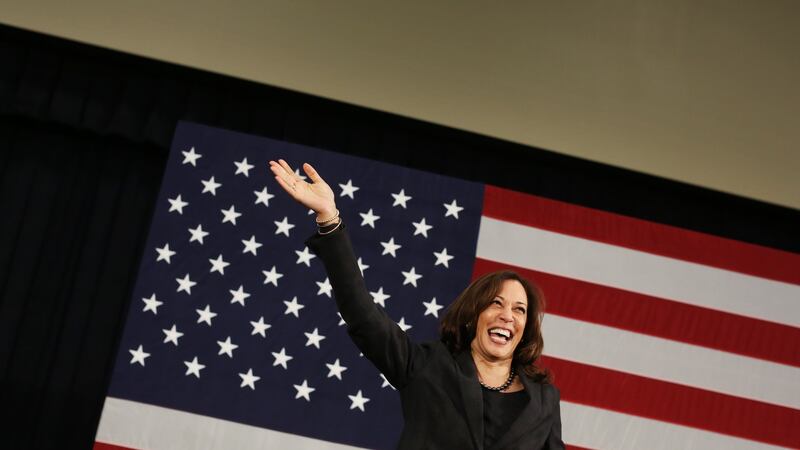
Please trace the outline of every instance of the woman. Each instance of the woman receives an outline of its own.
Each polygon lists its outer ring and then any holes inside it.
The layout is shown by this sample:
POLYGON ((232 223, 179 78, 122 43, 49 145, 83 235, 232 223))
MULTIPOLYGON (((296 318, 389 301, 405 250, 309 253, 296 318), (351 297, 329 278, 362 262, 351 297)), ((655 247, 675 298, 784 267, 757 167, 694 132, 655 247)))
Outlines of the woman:
POLYGON ((506 271, 485 275, 472 283, 447 310, 441 326, 441 341, 419 344, 411 342, 407 336, 372 300, 366 288, 344 225, 336 208, 334 192, 308 163, 302 166, 312 183, 304 182, 283 159, 270 162, 270 168, 281 187, 298 202, 317 213, 318 232, 306 244, 322 260, 332 284, 335 298, 350 335, 363 354, 373 362, 400 394, 405 424, 398 449, 562 449, 559 392, 548 380, 547 374, 533 365, 543 349, 540 331, 542 308, 541 295, 529 282, 515 273, 506 271))

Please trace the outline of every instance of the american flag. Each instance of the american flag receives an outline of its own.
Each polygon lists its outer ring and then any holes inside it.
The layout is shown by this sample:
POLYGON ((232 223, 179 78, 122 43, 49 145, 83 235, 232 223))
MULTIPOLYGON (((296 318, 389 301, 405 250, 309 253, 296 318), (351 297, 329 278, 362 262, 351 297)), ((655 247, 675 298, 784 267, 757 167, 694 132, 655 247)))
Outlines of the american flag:
POLYGON ((800 447, 800 255, 793 254, 502 189, 278 141, 182 122, 175 134, 96 439, 96 448, 394 448, 402 425, 398 395, 350 341, 336 309, 324 270, 303 242, 314 231, 313 216, 280 191, 267 168, 267 161, 282 157, 295 166, 310 161, 333 188, 373 299, 417 341, 436 339, 438 319, 449 302, 478 274, 503 268, 515 269, 541 285, 546 297, 544 365, 550 368, 560 389, 564 441, 573 448, 747 448, 800 447))

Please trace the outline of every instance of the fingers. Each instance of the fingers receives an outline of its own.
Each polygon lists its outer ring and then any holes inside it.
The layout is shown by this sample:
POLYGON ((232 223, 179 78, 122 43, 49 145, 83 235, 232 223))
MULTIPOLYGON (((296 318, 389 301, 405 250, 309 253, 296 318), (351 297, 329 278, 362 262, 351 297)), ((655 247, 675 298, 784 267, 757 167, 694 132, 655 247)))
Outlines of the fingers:
POLYGON ((274 161, 270 161, 270 168, 279 184, 291 195, 294 197, 297 192, 297 185, 298 181, 293 173, 287 173, 285 167, 274 161))
POLYGON ((304 163, 303 168, 305 172, 314 183, 324 183, 324 181, 320 176, 316 170, 308 163, 304 163))
POLYGON ((294 171, 288 164, 285 160, 281 159, 279 159, 279 163, 284 170, 288 173, 290 177, 295 178, 297 178, 294 171))

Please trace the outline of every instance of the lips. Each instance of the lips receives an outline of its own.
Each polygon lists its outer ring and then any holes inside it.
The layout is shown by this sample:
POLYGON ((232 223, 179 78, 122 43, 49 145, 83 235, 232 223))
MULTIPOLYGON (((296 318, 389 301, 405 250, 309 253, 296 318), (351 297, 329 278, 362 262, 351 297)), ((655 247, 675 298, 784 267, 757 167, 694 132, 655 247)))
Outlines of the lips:
POLYGON ((494 342, 498 344, 503 345, 509 342, 513 336, 513 332, 507 329, 499 327, 489 328, 488 332, 490 339, 494 342))

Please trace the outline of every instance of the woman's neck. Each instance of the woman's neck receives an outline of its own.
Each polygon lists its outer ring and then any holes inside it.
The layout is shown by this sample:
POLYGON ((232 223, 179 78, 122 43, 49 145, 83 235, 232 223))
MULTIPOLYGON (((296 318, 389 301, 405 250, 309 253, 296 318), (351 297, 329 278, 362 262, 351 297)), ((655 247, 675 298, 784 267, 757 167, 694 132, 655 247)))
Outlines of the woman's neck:
POLYGON ((479 379, 485 384, 492 386, 497 386, 502 385, 508 379, 510 372, 512 363, 512 359, 496 360, 492 360, 484 357, 473 350, 472 357, 477 369, 479 379))

